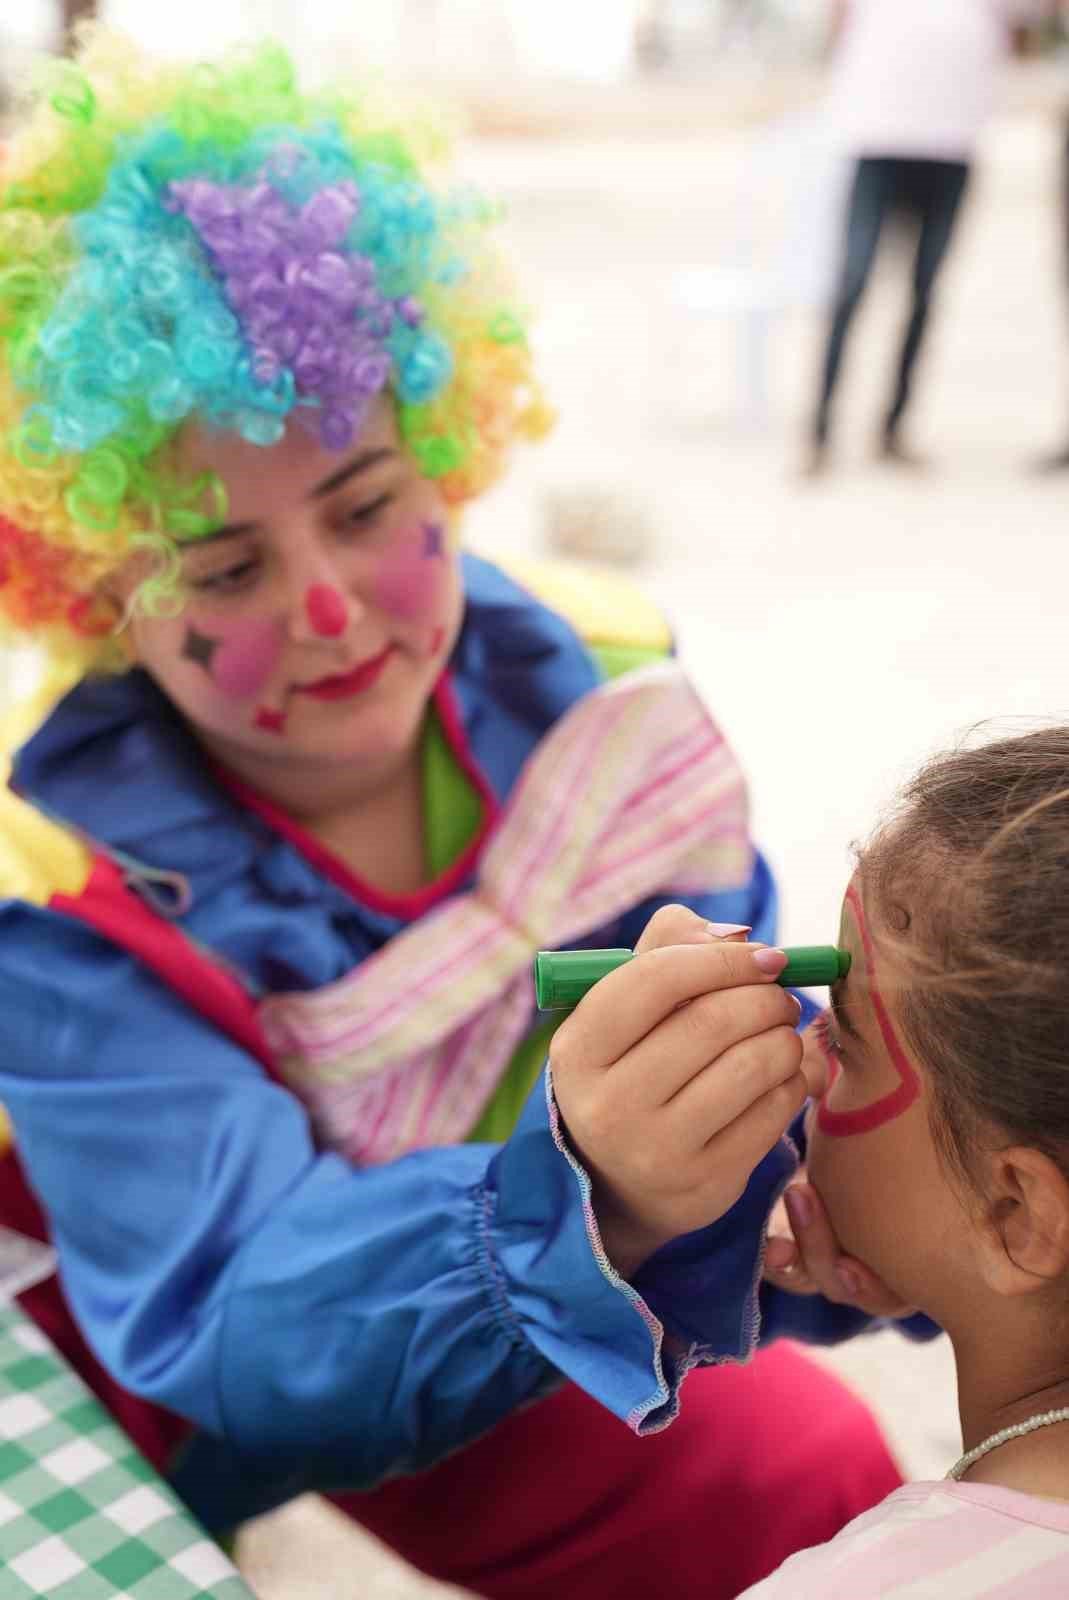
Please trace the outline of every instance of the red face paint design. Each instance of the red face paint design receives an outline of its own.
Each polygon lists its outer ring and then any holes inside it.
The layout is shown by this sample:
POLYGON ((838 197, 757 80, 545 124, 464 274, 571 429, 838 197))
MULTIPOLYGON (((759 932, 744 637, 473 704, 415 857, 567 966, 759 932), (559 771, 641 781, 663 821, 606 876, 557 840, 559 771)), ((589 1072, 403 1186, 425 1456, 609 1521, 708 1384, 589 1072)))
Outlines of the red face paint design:
POLYGON ((266 707, 261 707, 257 710, 254 720, 254 725, 264 731, 280 735, 284 733, 286 717, 284 711, 276 710, 266 707))
POLYGON ((446 629, 444 625, 438 624, 434 629, 431 639, 429 654, 433 657, 439 654, 444 644, 446 636, 446 629))
POLYGON ((383 558, 376 578, 375 599, 382 610, 404 622, 428 621, 440 609, 442 587, 448 567, 443 559, 442 529, 436 524, 426 524, 406 537, 402 537, 383 558))
POLYGON ((316 584, 309 587, 305 599, 306 614, 310 625, 317 634, 329 638, 339 637, 347 630, 349 614, 344 597, 333 586, 326 584, 316 584))
POLYGON ((831 1052, 824 1050, 829 1070, 828 1088, 818 1107, 817 1121, 821 1131, 831 1136, 843 1137, 872 1131, 902 1114, 917 1098, 920 1092, 920 1080, 894 1030, 888 1011, 877 986, 874 948, 856 887, 851 883, 846 894, 846 902, 851 908, 863 946, 868 992, 883 1044, 898 1080, 896 1088, 865 1106, 848 1111, 836 1111, 829 1107, 828 1100, 841 1069, 831 1052))
POLYGON ((279 619, 257 619, 232 624, 222 637, 208 636, 189 624, 181 655, 203 666, 214 685, 229 699, 248 699, 259 693, 269 679, 277 664, 285 643, 285 631, 279 619))

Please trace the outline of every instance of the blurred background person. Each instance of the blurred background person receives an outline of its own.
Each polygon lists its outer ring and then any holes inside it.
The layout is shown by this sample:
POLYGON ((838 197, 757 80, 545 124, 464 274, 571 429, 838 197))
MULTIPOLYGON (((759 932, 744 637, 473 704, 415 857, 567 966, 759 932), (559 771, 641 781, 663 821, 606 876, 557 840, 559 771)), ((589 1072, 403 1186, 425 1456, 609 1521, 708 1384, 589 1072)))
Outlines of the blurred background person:
POLYGON ((78 24, 96 17, 98 7, 95 0, 59 0, 59 8, 63 47, 69 49, 72 42, 73 33, 78 24))
POLYGON ((1016 28, 1041 8, 1030 0, 842 0, 833 0, 831 17, 833 64, 830 110, 837 137, 854 164, 839 273, 804 466, 806 474, 818 474, 828 463, 833 402, 852 322, 871 274, 886 221, 901 216, 917 231, 911 306, 902 341, 893 389, 876 448, 882 459, 906 465, 922 464, 902 440, 902 425, 911 396, 915 367, 928 325, 935 285, 954 234, 979 135, 993 103, 997 73, 1014 42, 1016 28))
POLYGON ((17 77, 21 59, 28 49, 30 53, 48 48, 69 51, 77 25, 98 15, 98 0, 48 0, 47 4, 35 4, 33 0, 5 0, 0 16, 0 136, 3 132, 4 119, 11 111, 10 82, 17 77))

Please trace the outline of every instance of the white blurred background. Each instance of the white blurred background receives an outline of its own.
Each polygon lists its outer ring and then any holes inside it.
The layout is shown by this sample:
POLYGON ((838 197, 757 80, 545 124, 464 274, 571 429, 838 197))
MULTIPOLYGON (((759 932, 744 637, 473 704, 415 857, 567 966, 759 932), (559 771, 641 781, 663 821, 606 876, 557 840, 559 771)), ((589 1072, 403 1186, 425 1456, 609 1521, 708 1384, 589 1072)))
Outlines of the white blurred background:
MULTIPOLYGON (((147 0, 101 0, 97 13, 156 48, 182 53, 267 30, 287 40, 308 67, 333 66, 350 54, 376 63, 469 78, 513 72, 526 76, 561 75, 605 84, 626 77, 636 65, 636 34, 638 51, 679 69, 725 53, 792 58, 812 50, 819 39, 823 0, 770 0, 756 8, 741 0, 585 0, 582 5, 566 0, 381 0, 361 4, 346 0, 227 0, 191 0, 179 7, 164 7, 147 0)), ((54 40, 63 8, 59 0, 6 0, 0 34, 9 49, 31 50, 54 40)))

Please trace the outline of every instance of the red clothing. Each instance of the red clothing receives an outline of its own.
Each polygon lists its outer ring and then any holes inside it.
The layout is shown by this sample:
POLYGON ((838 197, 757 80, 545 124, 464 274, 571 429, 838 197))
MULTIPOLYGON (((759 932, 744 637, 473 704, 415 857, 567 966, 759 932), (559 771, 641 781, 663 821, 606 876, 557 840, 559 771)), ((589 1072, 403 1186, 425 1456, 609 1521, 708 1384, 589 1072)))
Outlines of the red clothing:
MULTIPOLYGON (((551 1593, 555 1600, 731 1599, 799 1550, 825 1541, 900 1485, 901 1477, 869 1411, 834 1378, 786 1341, 760 1352, 749 1365, 702 1368, 687 1377, 681 1413, 670 1429, 643 1439, 573 1385, 505 1419, 486 1436, 422 1474, 394 1480, 373 1493, 337 1497, 339 1506, 411 1563, 435 1578, 459 1584, 490 1600, 525 1600, 551 1593)), ((105 862, 96 875, 112 936, 139 950, 160 975, 192 997, 235 1037, 248 1032, 249 1016, 235 984, 228 1008, 225 983, 206 961, 199 985, 187 943, 121 890, 105 862)), ((84 1345, 53 1278, 20 1299, 154 1463, 161 1468, 189 1429, 181 1420, 128 1394, 112 1381, 84 1345)), ((45 1238, 38 1208, 21 1182, 17 1161, 11 1154, 3 1166, 2 1221, 45 1238)))
POLYGON ((699 1369, 686 1378, 680 1415, 669 1430, 641 1439, 574 1386, 507 1419, 482 1440, 420 1476, 397 1480, 370 1496, 341 1497, 338 1504, 422 1571, 495 1600, 526 1600, 537 1595, 563 1600, 728 1600, 776 1569, 793 1552, 831 1539, 846 1522, 900 1486, 902 1479, 870 1412, 836 1378, 789 1342, 763 1349, 749 1365, 699 1369))

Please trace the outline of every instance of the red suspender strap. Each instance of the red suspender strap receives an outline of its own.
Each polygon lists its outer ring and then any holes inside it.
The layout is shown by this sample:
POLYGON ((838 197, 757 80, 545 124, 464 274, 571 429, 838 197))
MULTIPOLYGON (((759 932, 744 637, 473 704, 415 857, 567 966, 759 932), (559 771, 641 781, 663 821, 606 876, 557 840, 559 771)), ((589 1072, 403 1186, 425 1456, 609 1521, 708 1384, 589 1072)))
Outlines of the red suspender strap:
POLYGON ((235 977, 194 944, 177 926, 152 909, 127 886, 118 867, 108 857, 96 855, 88 881, 80 896, 53 895, 48 906, 82 920, 151 969, 169 988, 255 1058, 270 1076, 275 1077, 270 1054, 259 1025, 254 1002, 235 977))
MULTIPOLYGON (((259 1026, 254 1003, 237 980, 128 888, 118 868, 108 858, 98 855, 81 896, 53 895, 49 908, 74 916, 141 961, 187 1003, 260 1062, 266 1072, 274 1076, 269 1053, 259 1026)), ((190 1431, 189 1424, 167 1411, 128 1393, 109 1376, 90 1350, 74 1320, 58 1278, 54 1276, 18 1296, 21 1306, 39 1325, 68 1362, 75 1368, 146 1456, 162 1472, 190 1431)), ((27 1182, 16 1149, 10 1146, 0 1159, 0 1222, 43 1241, 50 1237, 47 1222, 27 1182)))

